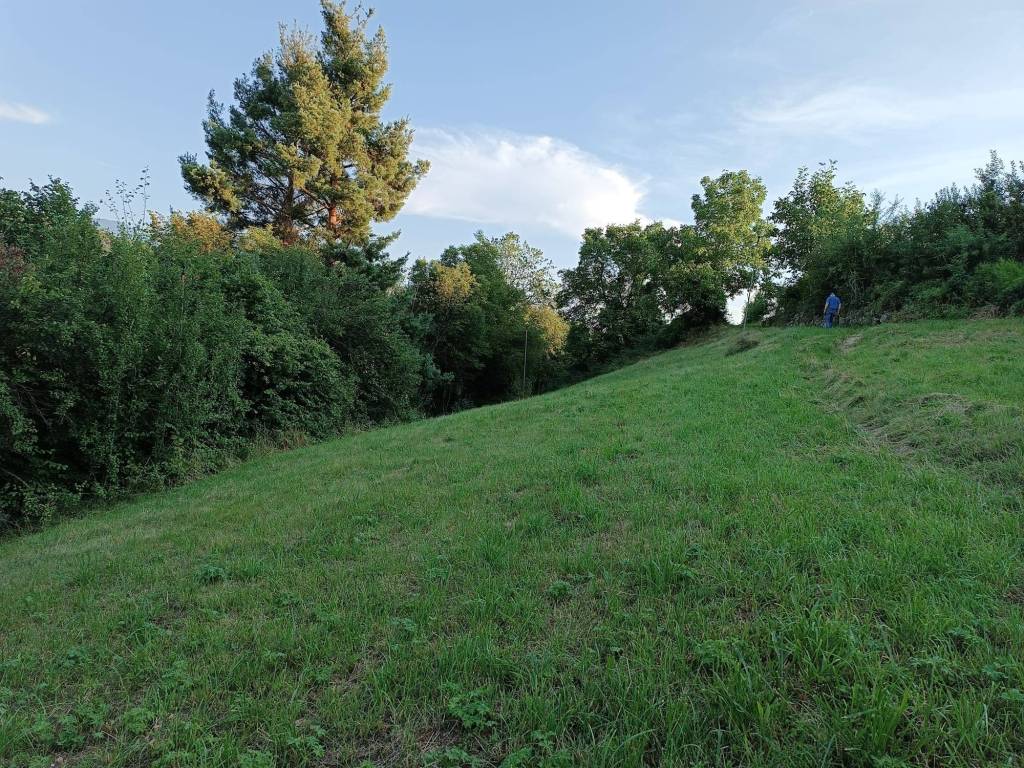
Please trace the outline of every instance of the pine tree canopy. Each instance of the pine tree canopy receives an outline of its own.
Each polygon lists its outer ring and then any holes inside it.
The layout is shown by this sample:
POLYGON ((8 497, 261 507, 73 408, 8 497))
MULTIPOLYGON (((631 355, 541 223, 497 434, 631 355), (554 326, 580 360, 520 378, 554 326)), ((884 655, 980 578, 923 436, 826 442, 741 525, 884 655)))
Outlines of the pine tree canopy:
POLYGON ((178 158, 187 190, 204 202, 208 210, 223 215, 233 229, 269 226, 286 243, 308 236, 356 244, 368 240, 371 222, 392 220, 428 167, 427 161, 407 159, 413 133, 406 119, 384 124, 379 115, 390 94, 390 86, 382 82, 387 70, 387 45, 382 29, 368 37, 367 26, 373 11, 346 12, 345 4, 322 0, 324 27, 319 46, 308 33, 282 27, 279 50, 257 58, 249 75, 238 78, 234 85, 235 103, 226 111, 211 92, 204 126, 208 163, 201 163, 193 153, 178 158))

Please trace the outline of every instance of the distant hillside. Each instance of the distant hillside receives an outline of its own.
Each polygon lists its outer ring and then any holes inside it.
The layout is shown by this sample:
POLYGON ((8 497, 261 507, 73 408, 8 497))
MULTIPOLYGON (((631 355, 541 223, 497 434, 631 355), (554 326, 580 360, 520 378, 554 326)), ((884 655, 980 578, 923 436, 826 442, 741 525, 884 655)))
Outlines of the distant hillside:
POLYGON ((1013 765, 1024 752, 1024 325, 1020 321, 929 322, 855 329, 734 330, 549 395, 389 428, 266 457, 176 490, 143 497, 0 545, 0 763, 5 765, 324 766, 585 766, 704 765, 791 766, 1013 765))

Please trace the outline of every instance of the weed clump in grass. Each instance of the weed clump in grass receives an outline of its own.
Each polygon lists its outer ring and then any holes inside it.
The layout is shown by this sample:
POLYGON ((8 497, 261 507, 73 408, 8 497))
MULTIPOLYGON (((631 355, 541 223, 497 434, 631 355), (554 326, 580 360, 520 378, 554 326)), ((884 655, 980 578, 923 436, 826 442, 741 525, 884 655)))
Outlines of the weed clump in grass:
POLYGON ((569 583, 561 579, 557 579, 551 583, 545 591, 545 595, 550 599, 554 601, 558 601, 566 599, 571 593, 572 588, 569 583))
POLYGON ((197 570, 196 577, 199 582, 204 585, 210 585, 226 581, 227 577, 227 573, 225 569, 217 565, 211 564, 203 564, 197 570))
POLYGON ((735 338, 726 350, 725 355, 730 356, 747 351, 759 345, 760 340, 750 335, 743 334, 735 338))
POLYGON ((494 727, 496 723, 493 717, 494 712, 490 704, 486 699, 486 692, 483 688, 465 692, 454 691, 448 703, 448 713, 460 723, 466 731, 479 731, 494 727))
POLYGON ((153 722, 157 719, 157 714, 149 709, 139 706, 128 709, 122 716, 122 723, 125 730, 132 735, 139 736, 148 731, 153 722))

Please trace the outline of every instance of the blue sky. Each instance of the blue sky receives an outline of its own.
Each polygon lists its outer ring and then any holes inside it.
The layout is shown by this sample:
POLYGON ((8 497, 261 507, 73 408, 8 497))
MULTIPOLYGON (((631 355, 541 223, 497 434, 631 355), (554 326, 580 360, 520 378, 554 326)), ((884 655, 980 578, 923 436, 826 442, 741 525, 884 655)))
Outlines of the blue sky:
MULTIPOLYGON (((477 228, 496 235, 513 228, 562 267, 574 264, 582 227, 635 218, 690 221, 689 201, 702 175, 743 167, 765 179, 771 199, 786 193, 798 166, 837 159, 842 179, 912 201, 954 181, 967 182, 992 147, 1009 159, 1024 158, 1024 2, 1002 1, 805 0, 784 2, 551 1, 496 2, 379 0, 375 18, 390 38, 393 93, 387 116, 408 116, 417 130, 414 154, 432 160, 433 168, 397 219, 381 230, 402 229, 398 251, 434 258, 448 244, 468 241, 477 228)), ((152 176, 150 207, 160 211, 196 207, 182 187, 175 157, 203 150, 201 122, 209 89, 228 100, 233 79, 276 42, 278 21, 319 29, 317 0, 129 2, 0 2, 0 172, 7 187, 22 188, 53 173, 70 182, 83 199, 99 201, 117 179, 134 180, 145 165, 152 176)))

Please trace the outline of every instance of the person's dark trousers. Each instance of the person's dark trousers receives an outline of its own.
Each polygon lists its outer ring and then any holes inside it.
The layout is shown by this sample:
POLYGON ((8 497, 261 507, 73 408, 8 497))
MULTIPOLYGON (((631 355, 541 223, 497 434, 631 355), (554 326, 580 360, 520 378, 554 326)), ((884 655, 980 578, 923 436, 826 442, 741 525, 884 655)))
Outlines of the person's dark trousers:
POLYGON ((824 322, 823 324, 825 328, 832 328, 836 316, 836 312, 826 312, 824 316, 824 322))

